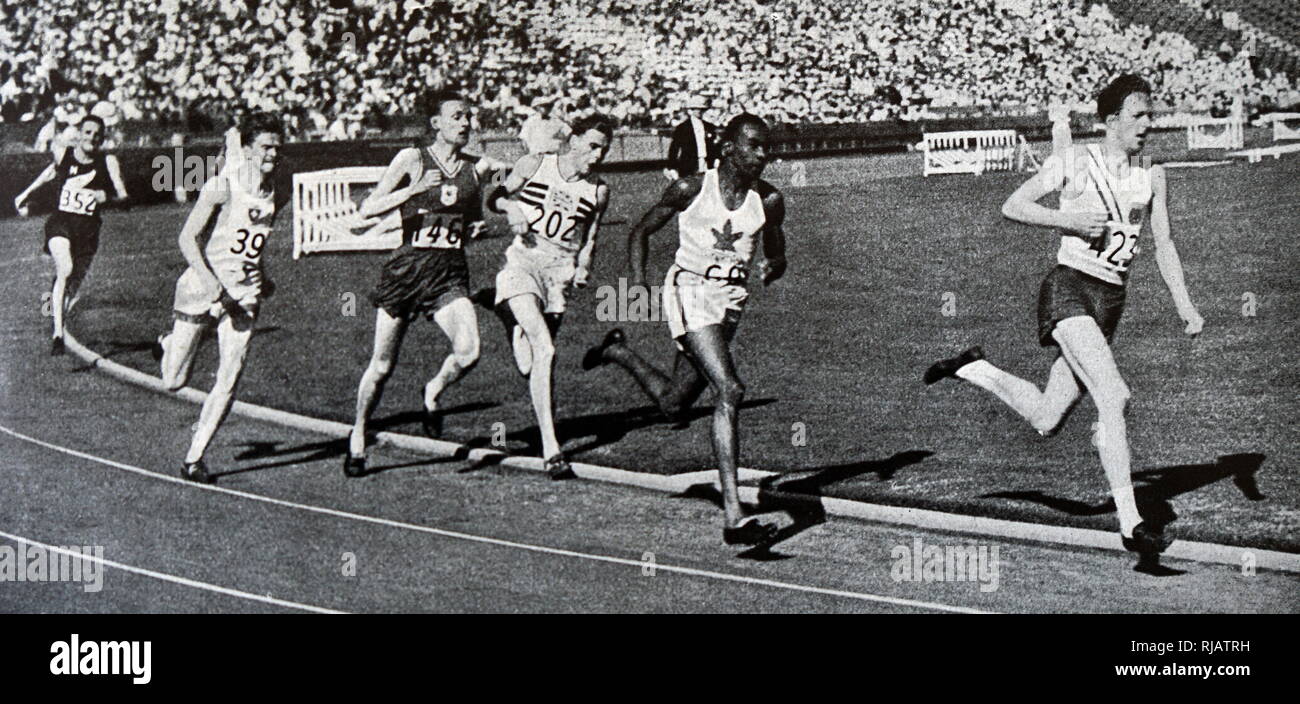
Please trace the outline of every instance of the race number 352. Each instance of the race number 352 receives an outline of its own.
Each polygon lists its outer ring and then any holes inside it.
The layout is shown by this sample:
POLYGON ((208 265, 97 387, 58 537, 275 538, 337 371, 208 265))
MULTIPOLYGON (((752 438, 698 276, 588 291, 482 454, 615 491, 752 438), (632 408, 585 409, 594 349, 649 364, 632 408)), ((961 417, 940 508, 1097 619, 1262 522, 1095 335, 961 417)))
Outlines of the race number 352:
POLYGON ((97 201, 93 192, 79 189, 65 188, 61 190, 60 197, 59 209, 63 211, 76 214, 89 215, 94 214, 97 205, 97 201))

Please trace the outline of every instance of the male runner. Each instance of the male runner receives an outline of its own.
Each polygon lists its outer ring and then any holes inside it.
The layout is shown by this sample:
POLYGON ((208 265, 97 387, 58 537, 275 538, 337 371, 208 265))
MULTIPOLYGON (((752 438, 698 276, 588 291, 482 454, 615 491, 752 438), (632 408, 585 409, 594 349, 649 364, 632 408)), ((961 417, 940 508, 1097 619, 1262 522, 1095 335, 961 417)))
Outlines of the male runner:
POLYGON ((181 472, 184 478, 207 484, 214 480, 202 458, 232 404, 262 300, 273 293, 261 263, 278 205, 274 188, 274 171, 282 138, 282 127, 277 117, 261 112, 252 114, 240 130, 240 159, 228 158, 221 172, 204 185, 179 237, 179 245, 188 267, 176 283, 172 333, 161 336, 153 352, 160 362, 163 383, 173 391, 186 385, 204 329, 216 324, 220 359, 214 385, 205 400, 181 472), (201 246, 198 240, 215 214, 216 220, 207 243, 201 246))
POLYGON ((567 288, 586 286, 601 217, 608 203, 608 187, 590 169, 603 160, 613 135, 613 123, 602 115, 592 115, 579 120, 567 140, 567 149, 561 154, 529 154, 521 158, 508 178, 489 200, 490 207, 506 213, 516 237, 505 253, 505 265, 496 278, 495 304, 511 332, 511 342, 518 368, 529 380, 530 395, 538 421, 546 470, 552 479, 572 478, 572 469, 563 454, 554 428, 552 382, 554 363, 554 338, 566 307, 567 288))
POLYGON ((1080 383, 1089 391, 1098 409, 1096 445, 1117 509, 1124 547, 1149 557, 1160 553, 1172 542, 1159 525, 1143 521, 1136 505, 1132 485, 1125 417, 1130 391, 1116 365, 1109 346, 1123 309, 1130 262, 1137 253, 1138 236, 1148 213, 1159 269, 1189 335, 1198 334, 1205 323, 1187 295, 1180 259, 1170 235, 1165 171, 1159 166, 1146 168, 1131 164, 1142 149, 1151 123, 1150 87, 1142 78, 1130 74, 1114 79, 1097 97, 1098 118, 1105 124, 1105 136, 1101 145, 1073 146, 1049 159, 1039 173, 1019 187, 1005 202, 1001 212, 1010 219, 1054 229, 1061 237, 1056 266, 1043 281, 1038 301, 1039 343, 1060 348, 1043 391, 987 362, 978 346, 929 367, 924 378, 927 385, 953 375, 993 393, 1044 435, 1053 435, 1081 394, 1080 383), (1061 192, 1059 209, 1046 208, 1037 202, 1052 192, 1061 192))
POLYGON ((51 298, 53 324, 51 355, 61 355, 64 351, 63 339, 65 318, 78 299, 78 293, 97 250, 101 225, 99 207, 110 200, 108 189, 111 185, 115 195, 111 200, 120 203, 128 197, 116 157, 101 152, 105 128, 101 118, 89 114, 78 125, 76 143, 55 152, 53 161, 14 201, 15 210, 22 216, 29 214, 28 200, 33 192, 48 182, 54 181, 59 191, 57 210, 47 219, 44 230, 44 252, 51 255, 56 266, 51 298))
POLYGON ((726 544, 760 544, 769 541, 777 527, 745 514, 738 497, 738 411, 746 390, 737 375, 729 347, 747 299, 748 268, 761 232, 765 258, 759 267, 765 286, 782 276, 786 268, 783 224, 785 209, 782 193, 760 178, 767 161, 768 129, 761 117, 741 113, 723 128, 719 167, 675 181, 629 233, 629 256, 633 285, 644 285, 648 238, 676 215, 680 241, 673 265, 668 269, 662 296, 669 329, 678 346, 671 377, 661 372, 630 349, 621 330, 610 330, 603 342, 587 352, 582 363, 586 370, 610 361, 626 369, 666 416, 676 417, 689 407, 708 384, 718 395, 712 423, 713 448, 719 469, 725 518, 723 537, 726 544))
POLYGON ((424 387, 424 431, 431 437, 441 437, 442 417, 437 403, 444 390, 478 362, 480 341, 475 311, 468 298, 468 270, 463 248, 465 238, 476 238, 482 227, 481 181, 496 167, 494 161, 469 157, 460 151, 470 139, 470 105, 458 92, 445 90, 432 94, 426 108, 434 139, 423 147, 402 149, 393 159, 376 187, 359 208, 362 218, 375 217, 400 208, 404 241, 382 268, 377 288, 370 298, 377 309, 373 354, 359 384, 355 420, 343 468, 346 477, 365 475, 366 424, 378 402, 399 352, 408 324, 422 315, 437 323, 451 341, 451 349, 439 371, 424 387))

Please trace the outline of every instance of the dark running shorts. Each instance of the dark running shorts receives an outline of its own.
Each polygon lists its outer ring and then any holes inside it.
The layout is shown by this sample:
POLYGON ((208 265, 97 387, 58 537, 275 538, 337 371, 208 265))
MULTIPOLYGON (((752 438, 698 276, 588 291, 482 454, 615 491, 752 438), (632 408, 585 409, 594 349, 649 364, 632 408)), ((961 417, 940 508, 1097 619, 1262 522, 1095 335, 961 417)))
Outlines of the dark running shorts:
POLYGON ((1125 299, 1125 286, 1105 282, 1063 265, 1058 265, 1043 279, 1038 300, 1038 333, 1041 346, 1057 346, 1052 334, 1057 323, 1067 318, 1085 315, 1095 320, 1109 343, 1112 339, 1123 311, 1125 299))
POLYGON ((370 297, 373 304, 395 318, 412 320, 421 314, 431 318, 435 312, 460 297, 468 297, 468 269, 463 249, 419 249, 403 246, 385 264, 380 274, 378 285, 370 297))
POLYGON ((69 240, 74 266, 83 268, 88 266, 97 251, 99 240, 99 232, 101 222, 99 218, 56 211, 46 221, 44 228, 44 242, 42 251, 47 254, 51 254, 49 247, 50 239, 63 238, 69 240))

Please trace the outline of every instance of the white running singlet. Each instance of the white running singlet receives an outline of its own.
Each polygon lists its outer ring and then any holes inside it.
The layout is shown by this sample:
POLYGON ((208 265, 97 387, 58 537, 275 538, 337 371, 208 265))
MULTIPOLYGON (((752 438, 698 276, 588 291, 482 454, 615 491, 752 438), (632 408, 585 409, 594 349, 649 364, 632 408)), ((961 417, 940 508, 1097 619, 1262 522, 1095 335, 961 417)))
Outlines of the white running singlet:
POLYGON ((740 207, 734 211, 727 209, 718 185, 718 170, 711 169, 704 172, 701 191, 687 208, 678 215, 679 247, 675 256, 675 264, 682 269, 709 278, 742 282, 746 277, 756 238, 767 220, 760 195, 751 189, 740 207))
POLYGON ((224 169, 217 177, 222 180, 217 187, 225 187, 229 194, 206 246, 204 253, 209 265, 222 284, 228 288, 233 285, 252 285, 261 279, 260 261, 266 240, 270 234, 275 211, 274 195, 262 196, 245 188, 238 177, 239 167, 237 163, 224 169))
MULTIPOLYGON (((592 219, 596 213, 598 182, 585 178, 569 181, 561 177, 558 166, 558 156, 551 154, 543 157, 537 171, 529 178, 515 198, 527 216, 533 236, 545 253, 563 259, 573 259, 585 243, 584 239, 592 219)), ((529 249, 516 237, 510 249, 529 249)))
POLYGON ((1117 175, 1107 171, 1100 147, 1095 144, 1074 152, 1075 158, 1085 160, 1086 169, 1075 168, 1076 177, 1070 187, 1061 191, 1059 210, 1069 212, 1105 210, 1109 215, 1105 230, 1092 244, 1075 235, 1063 235, 1057 255, 1057 262, 1112 284, 1124 284, 1130 262, 1139 250, 1137 246, 1138 237, 1153 194, 1149 170, 1139 166, 1126 166, 1117 175))

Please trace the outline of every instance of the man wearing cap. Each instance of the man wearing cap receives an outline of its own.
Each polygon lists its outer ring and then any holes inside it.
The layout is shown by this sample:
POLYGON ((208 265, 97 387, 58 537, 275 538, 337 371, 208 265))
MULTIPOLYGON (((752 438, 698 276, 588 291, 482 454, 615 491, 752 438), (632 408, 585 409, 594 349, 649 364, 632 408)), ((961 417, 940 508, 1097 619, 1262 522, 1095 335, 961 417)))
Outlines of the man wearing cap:
POLYGON ((703 96, 693 95, 687 99, 686 105, 687 119, 675 127, 672 134, 668 154, 669 165, 663 173, 670 182, 706 171, 715 163, 719 156, 718 147, 715 137, 716 127, 702 118, 703 111, 709 105, 703 96))
POLYGON ((79 137, 77 126, 87 114, 74 92, 69 92, 59 101, 50 120, 39 131, 34 147, 37 152, 61 153, 68 144, 78 141, 79 137))
POLYGON ((571 129, 556 113, 554 108, 557 96, 545 96, 533 102, 531 113, 522 125, 519 136, 529 154, 554 154, 571 133, 571 129))
POLYGON ((121 122, 121 113, 113 103, 106 100, 98 100, 90 110, 90 114, 100 118, 104 122, 105 132, 105 138, 101 148, 107 150, 118 148, 121 139, 121 130, 119 126, 121 122))

